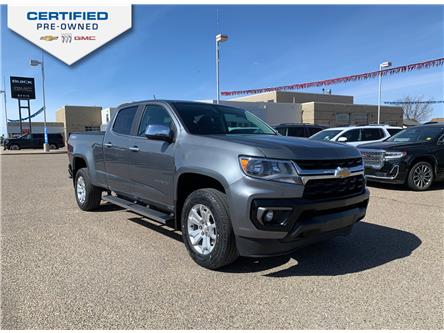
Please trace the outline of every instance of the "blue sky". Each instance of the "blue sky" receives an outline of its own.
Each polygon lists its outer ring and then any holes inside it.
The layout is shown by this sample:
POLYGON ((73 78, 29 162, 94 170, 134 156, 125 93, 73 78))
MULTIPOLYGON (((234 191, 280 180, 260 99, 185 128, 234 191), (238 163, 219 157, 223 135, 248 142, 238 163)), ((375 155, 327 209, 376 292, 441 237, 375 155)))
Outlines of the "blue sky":
MULTIPOLYGON (((62 105, 84 105, 115 106, 124 102, 152 98, 189 99, 215 99, 215 34, 220 31, 230 36, 229 41, 221 45, 221 90, 232 90, 258 88, 319 80, 363 72, 377 70, 379 63, 389 59, 396 66, 444 57, 444 6, 230 6, 133 6, 133 29, 71 66, 66 65, 50 55, 45 57, 48 121, 55 121, 55 111, 62 105), (219 28, 215 17, 219 9, 219 28)), ((10 75, 35 76, 38 98, 32 102, 33 112, 42 106, 39 68, 28 66, 30 58, 40 58, 41 50, 7 28, 6 7, 2 5, 1 22, 1 70, 7 81, 10 75)), ((397 100, 409 95, 444 101, 444 67, 426 70, 390 76, 383 79, 383 101, 397 100)), ((355 103, 377 104, 377 79, 331 86, 333 93, 355 95, 355 103)), ((18 119, 17 101, 10 98, 8 85, 8 117, 18 119)), ((433 116, 444 116, 444 104, 434 105, 433 116)), ((320 93, 321 87, 303 91, 320 93)), ((4 115, 1 120, 4 127, 4 115)))

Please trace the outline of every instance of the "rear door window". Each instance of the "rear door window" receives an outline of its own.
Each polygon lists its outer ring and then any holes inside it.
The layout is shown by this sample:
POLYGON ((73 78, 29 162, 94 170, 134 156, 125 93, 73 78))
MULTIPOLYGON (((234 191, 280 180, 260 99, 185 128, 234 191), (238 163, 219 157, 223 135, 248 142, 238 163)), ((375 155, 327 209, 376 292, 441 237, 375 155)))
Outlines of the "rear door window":
POLYGON ((304 127, 288 127, 288 136, 301 137, 305 137, 305 132, 304 127))
POLYGON ((365 128, 361 130, 361 140, 359 141, 372 141, 382 139, 384 135, 381 129, 377 128, 365 128))
POLYGON ((118 113, 114 122, 113 127, 113 131, 119 134, 130 135, 131 131, 132 124, 137 110, 138 106, 134 106, 123 109, 121 109, 118 113))
POLYGON ((355 142, 360 141, 360 129, 352 129, 354 130, 349 130, 339 136, 341 137, 345 137, 347 138, 347 142, 355 142))

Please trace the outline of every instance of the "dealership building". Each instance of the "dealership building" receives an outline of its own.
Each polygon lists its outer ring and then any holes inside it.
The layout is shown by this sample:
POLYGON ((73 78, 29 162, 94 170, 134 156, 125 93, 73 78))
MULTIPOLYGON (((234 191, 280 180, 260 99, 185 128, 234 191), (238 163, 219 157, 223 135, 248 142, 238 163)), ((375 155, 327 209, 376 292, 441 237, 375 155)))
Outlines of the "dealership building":
MULTIPOLYGON (((282 104, 294 103, 300 105, 301 112, 300 121, 302 123, 316 124, 331 127, 357 125, 363 125, 377 123, 377 117, 378 109, 377 105, 354 104, 353 96, 335 95, 328 93, 318 94, 282 91, 273 91, 236 98, 229 100, 235 102, 250 102, 255 103, 262 102, 282 104)), ((397 126, 403 126, 403 111, 401 107, 397 106, 381 106, 381 123, 397 126)), ((271 121, 272 126, 280 122, 271 121)))
MULTIPOLYGON (((277 125, 283 123, 303 123, 316 124, 331 127, 340 126, 361 125, 377 123, 377 105, 354 104, 354 96, 336 95, 329 93, 320 94, 282 91, 273 91, 264 93, 219 101, 222 104, 246 109, 272 125, 277 125)), ((66 105, 56 111, 56 122, 48 122, 48 133, 62 133, 66 140, 71 132, 77 132, 105 130, 107 125, 114 115, 116 107, 104 108, 97 106, 80 106, 66 105)), ((399 126, 403 126, 403 111, 401 107, 395 106, 381 106, 381 123, 399 126)), ((20 134, 19 122, 9 122, 8 127, 9 136, 20 134)), ((32 133, 43 133, 43 122, 32 122, 32 133)), ((29 123, 25 121, 22 124, 24 133, 29 133, 29 123)), ((207 100, 202 102, 216 103, 216 100, 207 100)))
POLYGON ((63 133, 66 140, 68 138, 70 133, 74 132, 95 131, 99 131, 102 122, 102 118, 101 113, 102 107, 98 106, 73 106, 67 105, 62 107, 56 111, 56 121, 64 124, 63 129, 63 133))

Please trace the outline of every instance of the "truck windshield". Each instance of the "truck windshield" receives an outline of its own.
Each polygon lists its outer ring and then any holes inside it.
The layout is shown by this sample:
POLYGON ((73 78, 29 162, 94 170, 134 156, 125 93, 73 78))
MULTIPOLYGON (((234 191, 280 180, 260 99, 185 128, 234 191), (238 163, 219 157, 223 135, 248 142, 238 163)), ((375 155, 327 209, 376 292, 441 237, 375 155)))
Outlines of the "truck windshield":
POLYGON ((414 127, 406 129, 393 136, 385 141, 392 142, 423 142, 432 141, 438 137, 442 132, 444 128, 436 126, 438 127, 414 127))
POLYGON ((247 111, 240 109, 219 105, 180 102, 172 103, 187 130, 192 134, 201 135, 226 134, 258 134, 277 135, 277 133, 267 124, 251 113, 247 111))

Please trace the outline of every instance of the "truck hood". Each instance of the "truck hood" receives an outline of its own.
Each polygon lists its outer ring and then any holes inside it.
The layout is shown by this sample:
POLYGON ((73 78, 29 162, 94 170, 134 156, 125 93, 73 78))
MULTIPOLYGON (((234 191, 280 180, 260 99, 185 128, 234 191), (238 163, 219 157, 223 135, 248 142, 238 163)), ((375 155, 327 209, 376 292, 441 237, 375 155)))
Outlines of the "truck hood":
MULTIPOLYGON (((255 147, 263 152, 264 156, 268 158, 296 160, 300 159, 311 160, 344 159, 361 157, 359 151, 354 147, 344 144, 332 142, 324 141, 311 140, 303 138, 290 137, 274 135, 253 135, 217 135, 211 136, 212 138, 236 143, 255 147)), ((243 154, 240 150, 238 154, 243 154)))
POLYGON ((378 142, 361 145, 358 146, 359 149, 363 148, 364 149, 371 149, 392 150, 405 150, 410 148, 414 148, 420 146, 425 146, 423 145, 428 143, 426 142, 416 142, 412 143, 406 142, 408 143, 396 142, 390 142, 384 141, 386 142, 378 142))

